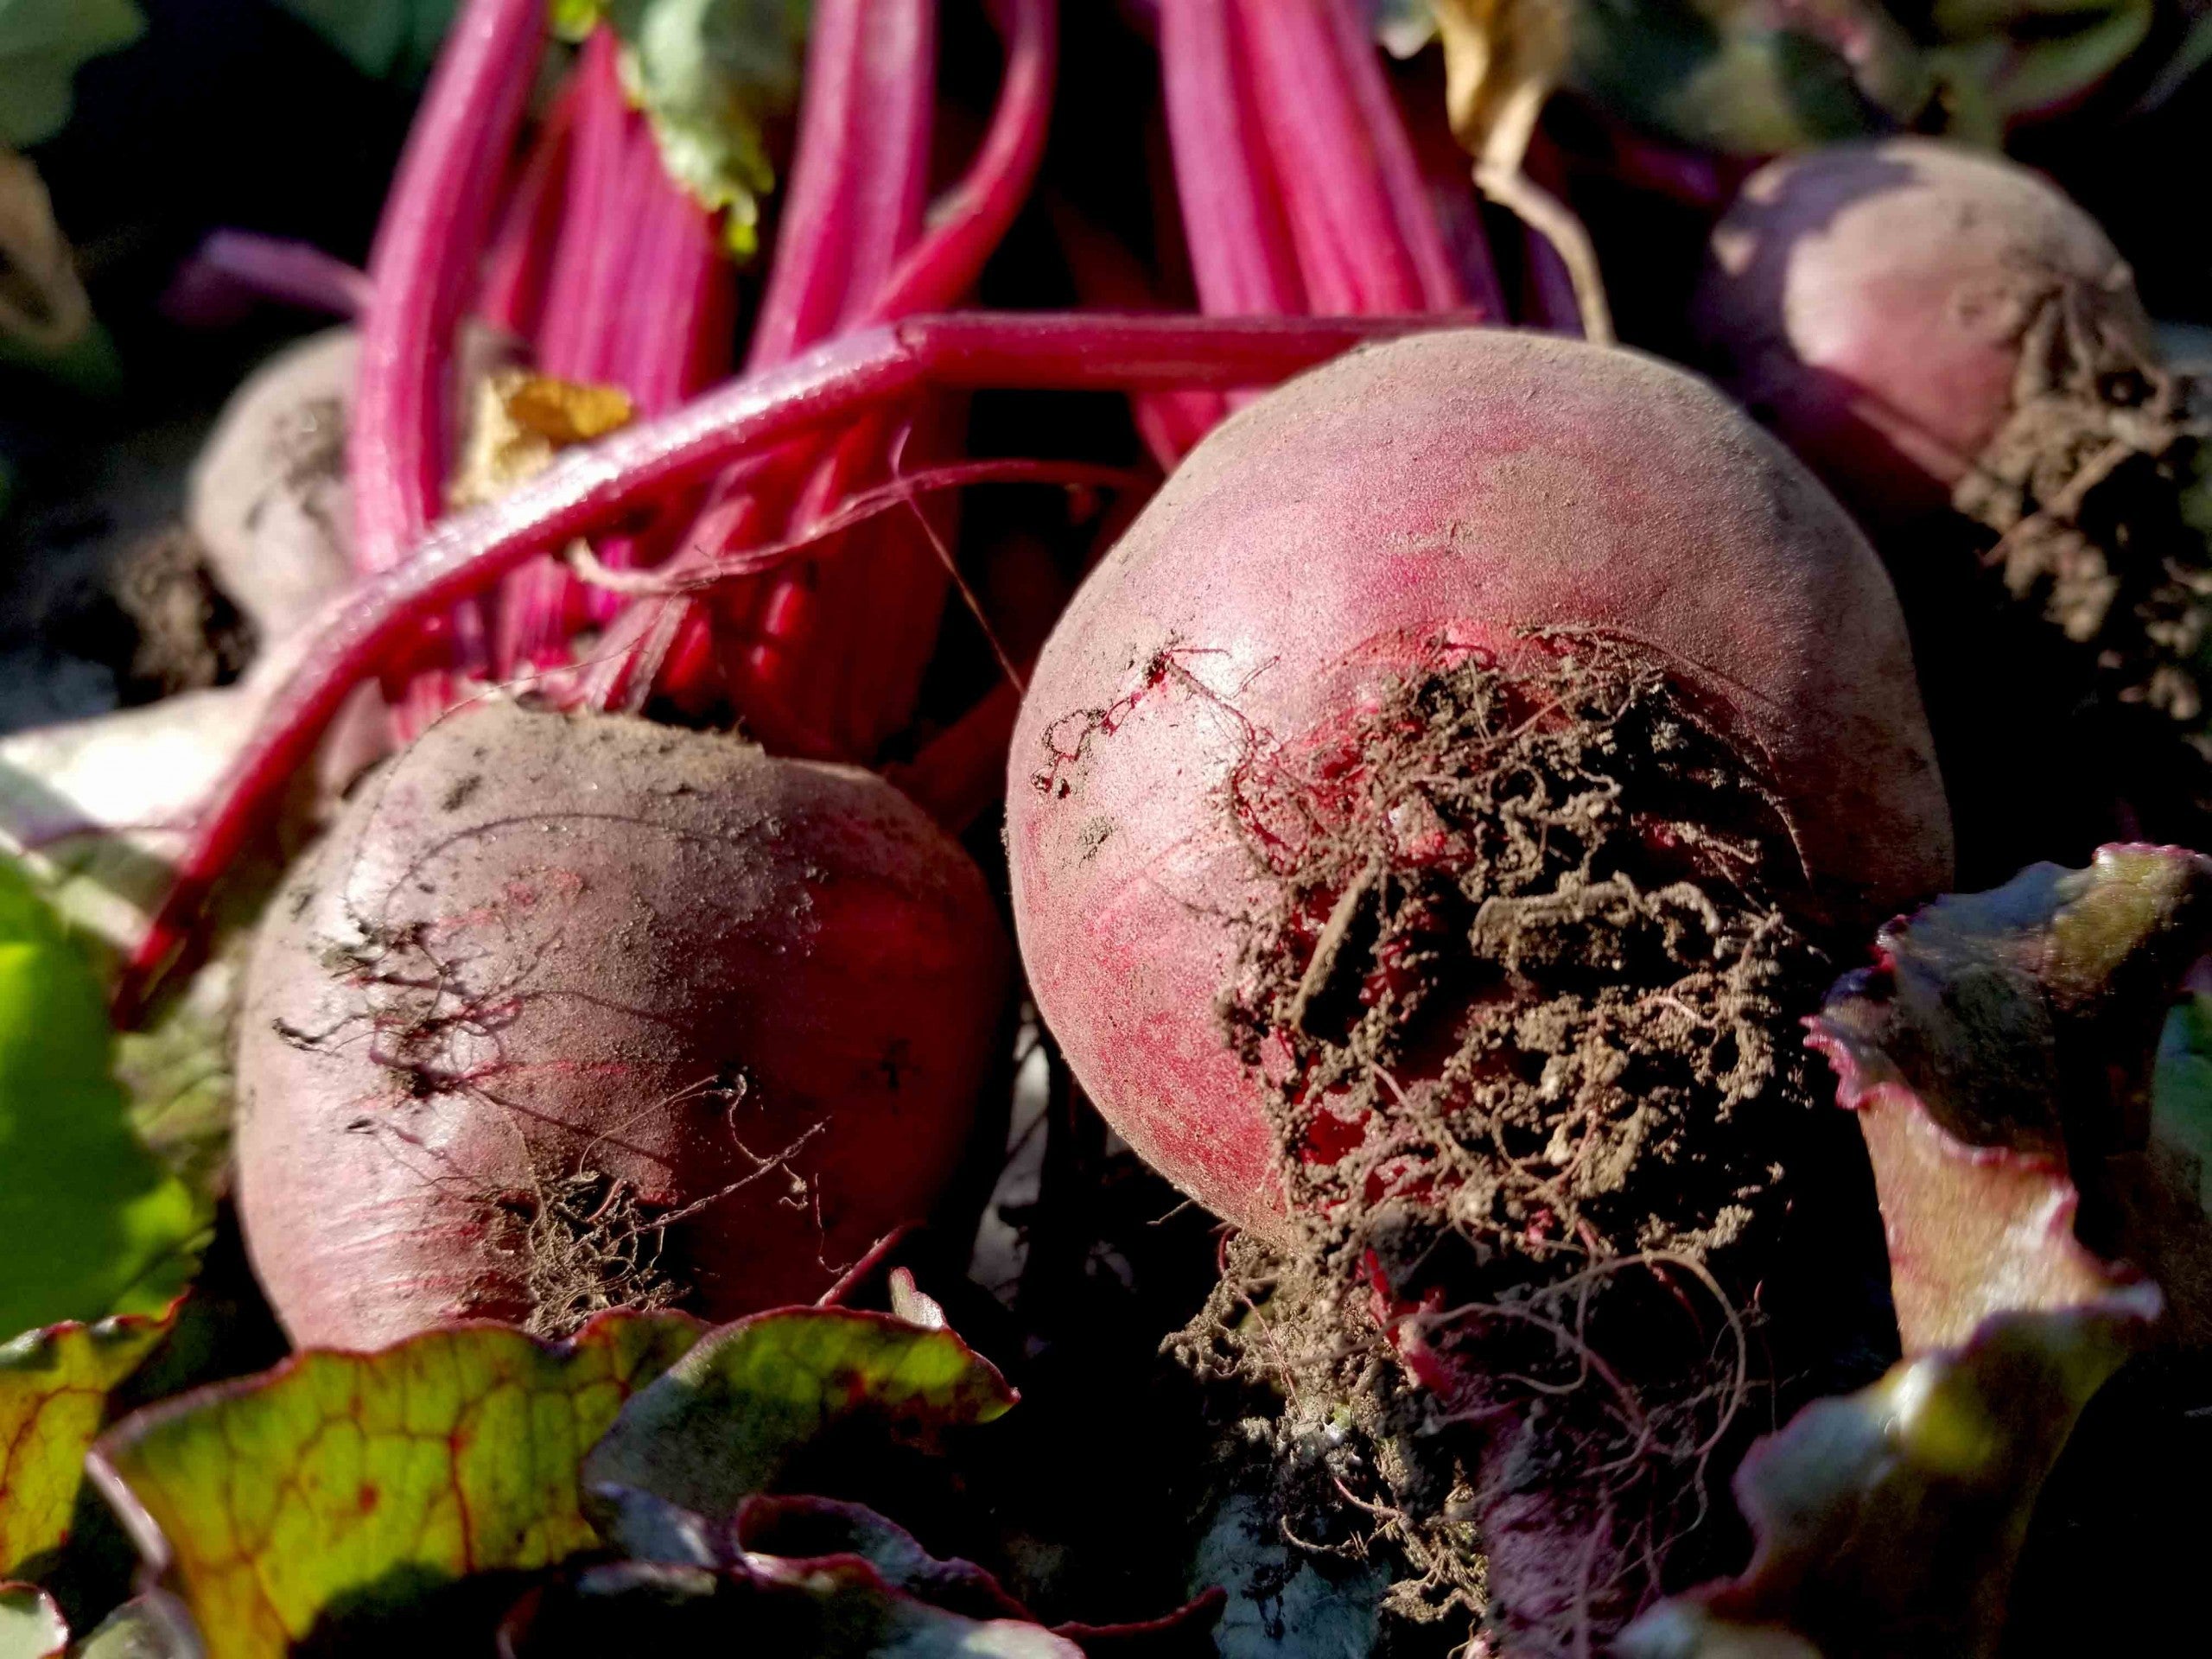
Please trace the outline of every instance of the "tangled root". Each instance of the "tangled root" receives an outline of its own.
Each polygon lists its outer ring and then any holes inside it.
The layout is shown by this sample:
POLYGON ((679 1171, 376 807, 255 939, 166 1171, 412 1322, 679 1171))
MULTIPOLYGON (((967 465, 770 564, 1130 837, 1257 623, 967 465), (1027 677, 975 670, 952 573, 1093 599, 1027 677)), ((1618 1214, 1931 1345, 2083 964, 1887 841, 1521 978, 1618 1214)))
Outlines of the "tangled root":
POLYGON ((2212 759, 2207 717, 2208 606, 2212 606, 2212 525, 2190 523, 2190 493, 2211 454, 2212 422, 2190 407, 2194 389, 2097 325, 2081 294, 2062 289, 2045 302, 2025 333, 2010 419, 1955 492, 1954 506, 1996 537, 1985 556, 2015 598, 2037 606, 2046 620, 2092 656, 2103 694, 2121 703, 2146 705, 2168 715, 2205 759, 2212 759))
POLYGON ((1286 1532, 1319 1548, 1391 1549, 1406 1570, 1391 1599, 1398 1612, 1428 1620, 1482 1618, 1515 1655, 1590 1652, 1657 1591, 1675 1546, 1702 1517, 1707 1475, 1758 1378, 1747 1309, 1809 1090, 1794 1024, 1822 975, 1778 902, 1795 878, 1787 831, 1770 793, 1647 660, 1592 636, 1548 634, 1531 671, 1444 653, 1342 729, 1296 747, 1255 747, 1233 779, 1228 803, 1269 899, 1244 920, 1238 964, 1217 1007, 1227 1036, 1263 1084, 1294 1233, 1287 1247, 1237 1240, 1212 1303, 1178 1342, 1188 1362, 1268 1389, 1285 1403, 1271 1427, 1274 1495, 1286 1532))

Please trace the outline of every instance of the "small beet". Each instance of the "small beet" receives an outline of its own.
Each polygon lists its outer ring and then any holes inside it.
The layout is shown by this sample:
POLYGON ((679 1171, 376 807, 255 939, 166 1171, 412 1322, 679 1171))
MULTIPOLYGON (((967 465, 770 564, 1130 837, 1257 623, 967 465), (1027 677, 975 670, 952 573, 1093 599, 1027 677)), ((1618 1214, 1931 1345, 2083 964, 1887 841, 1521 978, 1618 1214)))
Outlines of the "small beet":
POLYGON ((2031 347, 2136 367, 2156 360, 2153 336, 2128 266, 2097 224, 2045 179, 2013 163, 1927 138, 1895 138, 1842 144, 1772 163, 1752 176, 1715 232, 1694 321, 1717 378, 1789 443, 1865 521, 1878 526, 1942 508, 2001 434, 2043 365, 2030 361, 2031 347))
POLYGON ((249 968, 240 1039, 239 1203, 256 1269, 293 1338, 305 1346, 372 1347, 451 1318, 488 1316, 563 1334, 605 1306, 677 1303, 717 1319, 817 1296, 878 1236, 931 1213, 962 1164, 1003 1023, 1007 945, 981 874, 964 854, 891 785, 859 769, 773 759, 749 743, 613 716, 569 718, 494 702, 448 717, 372 778, 273 902, 249 968))
POLYGON ((2198 493, 2209 423, 2187 379, 2164 366, 2128 266, 2097 224, 2046 180, 2011 162, 1923 138, 1849 143, 1773 163, 1753 176, 1716 230, 1695 305, 1697 329, 1712 372, 1818 472, 1874 535, 1906 607, 1959 823, 1964 875, 1994 882, 2031 859, 2081 856, 2111 837, 2200 838, 2212 803, 2212 726, 2202 661, 2212 573, 2198 493))

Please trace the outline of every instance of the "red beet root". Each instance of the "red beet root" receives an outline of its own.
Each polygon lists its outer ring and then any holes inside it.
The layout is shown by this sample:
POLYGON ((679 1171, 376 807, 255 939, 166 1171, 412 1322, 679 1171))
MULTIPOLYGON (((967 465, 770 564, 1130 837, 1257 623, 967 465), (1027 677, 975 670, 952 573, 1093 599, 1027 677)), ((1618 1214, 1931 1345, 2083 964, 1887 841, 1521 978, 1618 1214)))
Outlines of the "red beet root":
POLYGON ((1141 1154, 1217 1213, 1246 1226, 1267 1226, 1274 1139, 1249 1077, 1212 1014, 1237 955, 1234 918, 1255 903, 1254 875, 1223 795, 1253 744, 1313 747, 1444 651, 1529 655, 1521 631, 1565 626, 1601 629, 1663 668, 1774 786, 1814 886, 1837 910, 1877 915, 1942 884, 1950 865, 1948 822, 1894 599, 1866 544, 1813 481, 1707 388, 1649 359, 1537 337, 1468 331, 1362 350, 1276 392, 1198 449, 1075 600, 1040 658, 1014 741, 1008 838, 1021 944, 1040 1007, 1094 1100, 1141 1154))
POLYGON ((2212 804, 2202 652, 2212 556, 2186 505, 2210 423, 2190 410, 2190 388, 2163 366, 2128 267, 2094 222, 2047 181, 2012 163, 1921 139, 1849 144, 1771 165, 1752 178, 1715 233, 1696 317, 1715 374, 1821 474, 1878 539, 1913 630, 1931 717, 1958 820, 1962 875, 1980 886, 2037 858, 2080 857, 2114 836, 2199 840, 2212 804))
POLYGON ((2152 337, 2129 269, 2097 224, 2045 180, 2014 164, 1928 139, 1900 138, 1837 146, 1773 163, 1752 177, 1714 234, 1712 263, 1697 298, 1697 323, 1717 377, 1766 422, 1870 524, 1883 525, 1943 507, 2013 412, 2038 322, 2056 321, 2056 308, 2102 347, 2152 360, 2152 337))
POLYGON ((240 1052, 240 1207, 257 1274, 295 1340, 311 1346, 374 1346, 452 1317, 492 1316, 559 1332, 607 1304, 674 1301, 717 1319, 817 1296, 881 1233, 928 1214, 962 1161, 1001 1024, 1007 948, 980 874, 957 846, 880 779, 854 769, 772 759, 748 744, 619 717, 567 718, 494 704, 448 717, 370 783, 272 906, 249 972, 240 1052))

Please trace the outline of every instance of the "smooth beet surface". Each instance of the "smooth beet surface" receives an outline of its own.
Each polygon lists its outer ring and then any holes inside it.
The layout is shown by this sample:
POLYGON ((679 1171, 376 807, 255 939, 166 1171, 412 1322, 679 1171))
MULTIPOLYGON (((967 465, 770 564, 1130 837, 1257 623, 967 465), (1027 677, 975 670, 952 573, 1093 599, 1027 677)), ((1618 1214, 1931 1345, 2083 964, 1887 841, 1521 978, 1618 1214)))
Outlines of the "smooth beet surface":
POLYGON ((372 779, 272 905, 249 970, 240 1038, 239 1202, 256 1270, 294 1339, 303 1345, 372 1346, 456 1316, 507 1318, 557 1332, 607 1303, 675 1301, 717 1319, 818 1295, 874 1239, 926 1216, 961 1163, 1003 1024, 1007 945, 981 875, 963 853, 891 785, 859 769, 772 759, 748 743, 614 717, 570 719, 495 702, 447 718, 372 779))
POLYGON ((1713 234, 1710 261, 1694 303, 1696 328, 1713 375, 1783 438, 1868 524, 1880 526, 1942 508, 2012 412, 2025 343, 2039 314, 2056 301, 2074 308, 2083 329, 2116 340, 2147 362, 2156 353, 2130 269, 2096 223, 2045 179, 2014 163, 1929 138, 1897 138, 1841 144, 1772 163, 1752 176, 1713 234))
POLYGON ((1012 750, 1008 836, 1020 945, 1040 1009, 1097 1106, 1140 1154, 1224 1218, 1266 1227, 1274 1141, 1253 1077, 1230 1047, 1216 1009, 1236 963, 1243 920, 1265 900, 1228 802, 1231 774, 1255 753, 1325 747, 1443 653, 1524 662, 1538 653, 1520 631, 1558 626, 1598 630, 1665 673, 1770 788, 1817 905, 1834 918, 1878 917, 1943 885, 1951 869, 1948 820, 1894 596, 1874 555, 1840 510, 1801 467, 1704 383, 1643 356, 1547 337, 1485 331, 1440 334, 1362 350, 1289 384, 1229 423, 1197 449, 1075 598, 1038 663, 1012 750))

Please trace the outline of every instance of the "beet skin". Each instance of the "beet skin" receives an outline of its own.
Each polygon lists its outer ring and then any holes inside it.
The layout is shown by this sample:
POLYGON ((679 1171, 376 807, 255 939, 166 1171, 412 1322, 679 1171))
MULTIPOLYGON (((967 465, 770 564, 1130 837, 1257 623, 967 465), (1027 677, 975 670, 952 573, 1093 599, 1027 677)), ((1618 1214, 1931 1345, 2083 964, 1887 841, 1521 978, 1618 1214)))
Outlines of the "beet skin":
POLYGON ((371 780, 273 903, 250 967, 240 1037, 239 1203, 255 1268, 288 1330, 302 1345, 371 1347, 457 1316, 498 1317, 559 1332, 608 1303, 675 1301, 715 1319, 817 1296, 880 1235, 930 1212, 963 1160, 1003 1023, 1007 947, 982 876, 964 854, 892 786, 859 769, 773 759, 747 743, 611 716, 575 720, 494 702, 449 717, 371 780))
POLYGON ((1038 1005, 1091 1098, 1137 1152, 1221 1217, 1266 1228, 1275 1143, 1255 1080, 1233 1051, 1216 1009, 1234 970, 1242 926, 1268 902, 1229 803, 1232 772, 1271 746, 1325 743, 1447 652, 1529 660, 1529 628, 1596 629, 1652 662, 1770 786, 1816 904, 1832 918, 1879 918, 1948 879, 1950 830, 1902 623, 1882 566, 1848 518, 1798 463, 1704 383, 1643 356, 1546 337, 1488 331, 1430 334, 1359 351, 1286 385, 1228 423, 1194 452, 1077 594, 1038 662, 1012 752, 1008 830, 1017 926, 1038 1005))
POLYGON ((1904 137, 1840 144, 1772 163, 1753 175, 1717 229, 1694 306, 1697 330, 1715 377, 1785 440, 1868 525, 1878 530, 1950 507, 1953 491, 2012 413, 2025 342, 2040 312, 2056 300, 2071 308, 2080 326, 2147 363, 2157 357, 2150 324, 2135 291, 2133 272, 2092 218, 2043 177, 2012 162, 1931 139, 1904 137))

